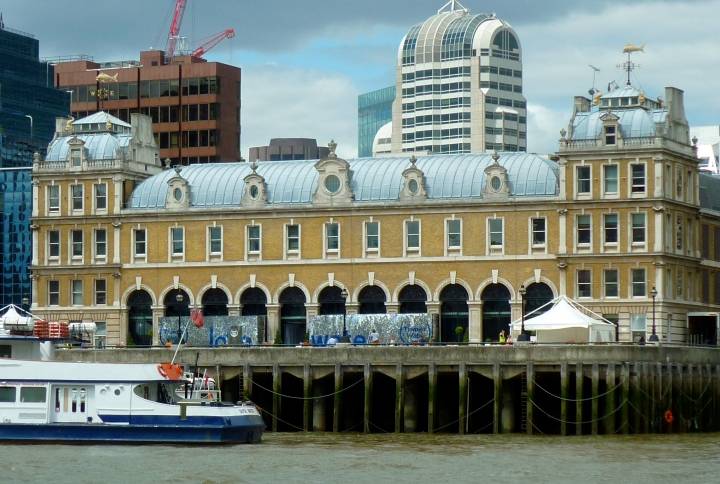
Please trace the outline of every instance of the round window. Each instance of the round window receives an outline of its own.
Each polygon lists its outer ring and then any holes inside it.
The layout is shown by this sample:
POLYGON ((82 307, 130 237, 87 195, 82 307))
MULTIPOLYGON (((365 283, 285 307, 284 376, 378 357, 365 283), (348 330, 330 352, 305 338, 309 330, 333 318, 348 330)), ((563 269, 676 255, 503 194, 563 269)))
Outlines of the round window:
POLYGON ((175 188, 173 192, 174 199, 179 202, 180 201, 182 200, 183 196, 182 190, 179 188, 175 188))
POLYGON ((334 175, 330 175, 325 178, 324 184, 326 189, 332 194, 337 193, 340 189, 341 184, 340 179, 334 175))
POLYGON ((500 190, 502 183, 499 177, 495 176, 491 178, 491 186, 494 191, 496 191, 500 190))
POLYGON ((415 179, 411 179, 408 183, 408 189, 410 193, 415 194, 417 193, 419 188, 418 183, 415 179))
POLYGON ((258 197, 259 193, 259 188, 256 186, 258 185, 251 185, 249 189, 249 193, 251 197, 251 198, 255 199, 258 197))

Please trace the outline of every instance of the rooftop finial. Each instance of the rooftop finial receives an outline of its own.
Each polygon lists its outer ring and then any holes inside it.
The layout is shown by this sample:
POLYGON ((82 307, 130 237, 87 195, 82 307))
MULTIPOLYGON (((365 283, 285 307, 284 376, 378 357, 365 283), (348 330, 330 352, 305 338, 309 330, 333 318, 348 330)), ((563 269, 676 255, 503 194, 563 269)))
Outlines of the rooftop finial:
POLYGON ((463 6, 458 0, 450 0, 438 10, 438 14, 443 13, 443 11, 452 12, 459 11, 467 13, 468 9, 463 6))
POLYGON ((627 79, 626 83, 628 86, 632 84, 630 78, 631 72, 639 66, 631 61, 631 54, 638 52, 644 52, 645 43, 639 46, 629 43, 624 46, 623 51, 624 54, 627 54, 627 61, 617 66, 627 72, 627 79))
POLYGON ((495 164, 497 165, 499 164, 498 161, 500 158, 500 156, 496 150, 493 150, 492 158, 495 164))
POLYGON ((328 145, 329 151, 328 159, 329 158, 335 158, 337 157, 336 153, 337 143, 333 140, 332 139, 328 145))
POLYGON ((253 173, 254 174, 256 174, 257 166, 257 165, 256 161, 252 161, 250 166, 253 173))
POLYGON ((416 166, 417 159, 415 155, 412 155, 409 160, 413 168, 414 167, 416 166))
POLYGON ((174 170, 178 176, 181 176, 182 168, 182 166, 180 165, 175 165, 174 170))

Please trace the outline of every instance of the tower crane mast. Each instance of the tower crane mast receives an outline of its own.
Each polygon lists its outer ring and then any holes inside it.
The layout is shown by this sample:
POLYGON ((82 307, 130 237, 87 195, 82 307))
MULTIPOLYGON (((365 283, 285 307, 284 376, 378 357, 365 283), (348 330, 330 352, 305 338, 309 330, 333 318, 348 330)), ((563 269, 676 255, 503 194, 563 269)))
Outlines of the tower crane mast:
POLYGON ((165 52, 168 60, 174 56, 176 47, 180 32, 180 30, 184 13, 187 2, 187 0, 176 0, 174 10, 167 41, 165 52))

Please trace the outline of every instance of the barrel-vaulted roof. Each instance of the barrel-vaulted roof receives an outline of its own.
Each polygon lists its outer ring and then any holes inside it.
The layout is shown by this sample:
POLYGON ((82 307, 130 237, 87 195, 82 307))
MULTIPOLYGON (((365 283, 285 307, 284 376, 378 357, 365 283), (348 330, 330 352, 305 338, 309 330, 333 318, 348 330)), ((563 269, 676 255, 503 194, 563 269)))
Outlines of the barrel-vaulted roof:
MULTIPOLYGON (((416 166, 424 173, 428 200, 440 200, 481 199, 485 182, 485 169, 494 162, 489 154, 465 154, 461 155, 436 155, 417 158, 416 166)), ((181 175, 190 185, 190 206, 201 208, 240 206, 245 186, 244 178, 253 172, 250 163, 193 164, 182 168, 181 175)), ((411 166, 408 156, 349 159, 351 175, 350 183, 355 202, 384 202, 398 200, 403 184, 403 171, 411 166)), ((266 180, 268 205, 311 204, 319 176, 314 160, 296 161, 261 162, 256 167, 256 172, 266 180)), ((558 194, 558 169, 556 163, 539 155, 513 152, 500 154, 499 163, 508 170, 511 197, 550 197, 558 194)), ((128 205, 128 209, 157 209, 165 207, 168 182, 178 174, 173 170, 166 170, 145 180, 135 188, 128 205)))
POLYGON ((120 134, 105 132, 101 132, 58 137, 50 142, 45 160, 48 161, 67 161, 70 148, 69 142, 74 139, 78 139, 84 142, 85 158, 89 160, 107 160, 119 158, 118 149, 123 149, 128 147, 131 139, 131 134, 120 134))
POLYGON ((597 110, 589 112, 580 112, 576 113, 573 120, 572 139, 579 140, 597 139, 601 136, 603 127, 603 116, 611 113, 619 118, 618 123, 623 138, 646 137, 656 136, 656 123, 665 123, 667 115, 667 109, 649 110, 642 108, 632 108, 634 109, 602 110, 597 110))

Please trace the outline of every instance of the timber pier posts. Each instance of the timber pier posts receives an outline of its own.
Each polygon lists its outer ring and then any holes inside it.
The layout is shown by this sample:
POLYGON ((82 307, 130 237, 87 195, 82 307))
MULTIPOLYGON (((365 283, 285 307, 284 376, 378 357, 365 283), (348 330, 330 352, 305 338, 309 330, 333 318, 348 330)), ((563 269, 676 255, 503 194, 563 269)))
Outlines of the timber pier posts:
MULTIPOLYGON (((191 366, 199 352, 199 367, 216 378, 226 402, 249 398, 260 407, 270 431, 314 431, 497 433, 516 432, 568 435, 663 432, 720 431, 720 349, 688 347, 573 346, 557 347, 513 346, 481 347, 396 347, 188 349, 179 353, 179 361, 191 366)), ((66 350, 56 353, 60 361, 133 362, 154 363, 170 359, 170 349, 66 350)))

